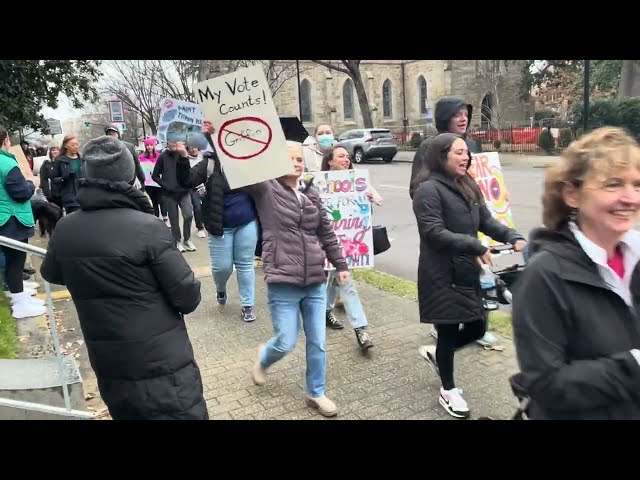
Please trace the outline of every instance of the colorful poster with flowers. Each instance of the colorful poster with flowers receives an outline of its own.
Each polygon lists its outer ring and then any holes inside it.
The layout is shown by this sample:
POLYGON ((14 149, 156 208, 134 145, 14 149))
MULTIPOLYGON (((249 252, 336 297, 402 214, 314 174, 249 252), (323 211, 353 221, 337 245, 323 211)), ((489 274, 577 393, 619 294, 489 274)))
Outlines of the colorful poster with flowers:
MULTIPOLYGON (((331 224, 342 246, 345 257, 350 268, 372 268, 374 263, 371 204, 366 194, 370 187, 369 171, 365 169, 335 171, 312 172, 314 179, 313 184, 318 190, 331 224)), ((329 270, 335 269, 327 260, 324 267, 329 270)))
MULTIPOLYGON (((498 152, 486 152, 488 153, 473 154, 471 165, 468 171, 476 181, 482 192, 489 210, 495 219, 507 226, 514 229, 515 227, 510 207, 510 198, 507 190, 499 157, 498 152)), ((500 243, 480 233, 479 237, 482 243, 487 246, 499 244, 500 243)))

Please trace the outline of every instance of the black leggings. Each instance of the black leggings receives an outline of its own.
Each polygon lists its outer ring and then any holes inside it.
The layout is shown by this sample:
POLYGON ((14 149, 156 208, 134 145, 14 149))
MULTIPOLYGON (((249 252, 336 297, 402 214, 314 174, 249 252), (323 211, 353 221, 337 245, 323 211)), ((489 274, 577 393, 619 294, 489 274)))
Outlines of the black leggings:
MULTIPOLYGON (((9 288, 10 293, 14 294, 23 292, 23 271, 26 259, 26 253, 8 247, 2 246, 2 251, 5 257, 6 264, 5 271, 6 276, 5 280, 9 288)), ((21 241, 27 244, 27 239, 21 241)))
POLYGON ((454 377, 454 357, 455 351, 483 337, 485 333, 486 325, 485 319, 462 324, 464 325, 461 331, 458 324, 439 324, 435 325, 438 334, 437 339, 436 359, 443 388, 449 390, 455 388, 454 377))
POLYGON ((151 200, 153 207, 155 216, 159 218, 161 213, 163 218, 167 218, 167 212, 163 202, 162 201, 162 190, 160 187, 150 186, 146 186, 145 189, 151 200))

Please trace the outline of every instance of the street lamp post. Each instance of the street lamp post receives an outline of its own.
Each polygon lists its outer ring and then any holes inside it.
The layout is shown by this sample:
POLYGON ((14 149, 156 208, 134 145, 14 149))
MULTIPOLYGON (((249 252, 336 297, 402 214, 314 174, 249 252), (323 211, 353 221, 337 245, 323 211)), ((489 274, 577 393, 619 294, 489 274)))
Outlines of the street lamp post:
POLYGON ((303 121, 302 116, 302 105, 301 92, 300 77, 299 60, 296 60, 297 85, 298 94, 299 112, 300 119, 301 123, 303 121))
POLYGON ((589 126, 589 107, 590 85, 590 60, 585 60, 584 71, 584 77, 583 110, 583 117, 584 133, 587 133, 589 126))

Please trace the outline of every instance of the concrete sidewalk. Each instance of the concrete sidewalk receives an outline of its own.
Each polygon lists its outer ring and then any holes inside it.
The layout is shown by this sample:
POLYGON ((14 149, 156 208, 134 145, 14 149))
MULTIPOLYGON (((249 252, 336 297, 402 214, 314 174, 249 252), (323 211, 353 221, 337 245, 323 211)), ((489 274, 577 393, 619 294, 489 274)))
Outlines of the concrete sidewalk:
MULTIPOLYGON (((207 403, 211 419, 322 419, 319 414, 305 405, 304 398, 305 373, 304 338, 301 333, 296 350, 272 368, 266 386, 258 387, 251 382, 250 373, 258 345, 272 336, 272 326, 266 303, 266 289, 261 268, 257 268, 256 297, 257 321, 247 324, 242 321, 235 273, 228 287, 229 301, 224 308, 218 306, 210 273, 206 239, 193 238, 199 252, 184 254, 202 283, 202 304, 186 320, 203 378, 207 403)), ((431 326, 418 324, 416 303, 359 283, 358 288, 369 319, 371 337, 375 345, 368 357, 361 355, 353 330, 346 322, 344 331, 327 331, 327 396, 336 402, 339 410, 337 419, 451 419, 438 403, 439 382, 418 353, 420 343, 434 341, 428 335, 431 326)), ((456 378, 458 386, 463 389, 474 419, 482 415, 504 420, 515 410, 516 402, 510 391, 507 378, 517 370, 512 343, 506 341, 504 352, 486 351, 474 344, 456 356, 456 378)), ((63 344, 81 338, 76 313, 72 302, 60 301, 61 323, 65 329, 76 328, 64 333, 63 344)), ((78 358, 88 394, 98 395, 85 347, 81 347, 78 358)), ((97 410, 98 398, 90 401, 97 410)))

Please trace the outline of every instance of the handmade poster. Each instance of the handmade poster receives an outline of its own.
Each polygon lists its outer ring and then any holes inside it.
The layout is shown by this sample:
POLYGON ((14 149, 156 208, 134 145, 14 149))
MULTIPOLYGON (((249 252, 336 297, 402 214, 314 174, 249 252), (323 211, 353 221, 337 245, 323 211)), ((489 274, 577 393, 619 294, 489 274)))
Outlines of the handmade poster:
MULTIPOLYGON (((350 268, 370 268, 374 266, 374 258, 371 204, 366 194, 370 186, 369 172, 365 168, 356 170, 322 171, 310 173, 314 176, 313 186, 317 188, 332 227, 342 246, 345 257, 350 268)), ((327 259, 325 269, 334 270, 333 265, 327 259)))
POLYGON ((162 103, 157 133, 157 139, 159 143, 165 145, 179 141, 188 142, 198 147, 199 151, 207 149, 207 141, 202 132, 203 115, 198 104, 170 98, 165 98, 162 103))
POLYGON ((293 172, 293 168, 279 116, 276 110, 262 66, 257 65, 193 85, 193 91, 206 119, 212 122, 216 130, 212 137, 219 158, 229 184, 232 189, 276 178, 293 172))
MULTIPOLYGON (((484 196, 487 207, 495 219, 507 226, 511 228, 515 228, 510 206, 510 200, 508 191, 505 183, 498 152, 486 152, 488 153, 473 154, 471 165, 468 171, 478 184, 484 196)), ((479 237, 482 243, 486 246, 495 245, 500 243, 480 233, 479 237)))

